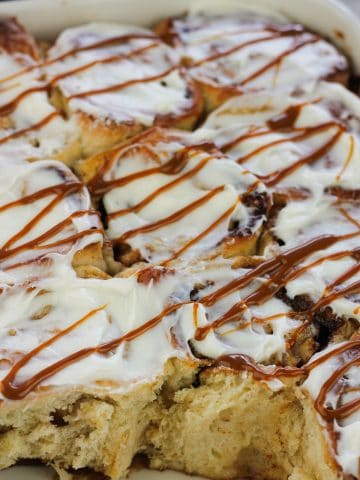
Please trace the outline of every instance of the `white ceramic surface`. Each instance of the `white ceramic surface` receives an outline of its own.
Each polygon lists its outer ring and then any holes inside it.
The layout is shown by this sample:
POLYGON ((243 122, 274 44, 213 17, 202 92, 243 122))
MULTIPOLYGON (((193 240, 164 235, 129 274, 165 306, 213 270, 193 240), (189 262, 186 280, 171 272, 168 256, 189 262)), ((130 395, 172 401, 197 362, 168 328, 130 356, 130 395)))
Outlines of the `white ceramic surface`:
MULTIPOLYGON (((149 2, 145 0, 21 0, 14 2, 6 2, 0 3, 0 16, 15 15, 36 35, 45 38, 52 38, 60 31, 68 26, 95 20, 102 21, 110 20, 145 25, 152 24, 162 18, 182 13, 195 3, 213 3, 219 5, 219 0, 153 0, 149 2)), ((251 4, 262 10, 276 10, 306 25, 312 29, 330 38, 352 58, 356 70, 360 73, 360 18, 355 18, 354 13, 360 16, 360 0, 343 0, 347 7, 351 8, 352 12, 344 6, 340 0, 257 0, 251 4), (337 34, 340 30, 345 35, 343 40, 337 34)), ((55 476, 54 472, 49 468, 30 466, 22 466, 8 469, 0 473, 0 480, 53 480, 55 476)), ((128 480, 202 480, 198 477, 191 477, 179 473, 167 471, 163 472, 154 472, 141 470, 131 474, 128 480)), ((232 0, 232 5, 235 1, 241 6, 249 5, 248 0, 232 0)))

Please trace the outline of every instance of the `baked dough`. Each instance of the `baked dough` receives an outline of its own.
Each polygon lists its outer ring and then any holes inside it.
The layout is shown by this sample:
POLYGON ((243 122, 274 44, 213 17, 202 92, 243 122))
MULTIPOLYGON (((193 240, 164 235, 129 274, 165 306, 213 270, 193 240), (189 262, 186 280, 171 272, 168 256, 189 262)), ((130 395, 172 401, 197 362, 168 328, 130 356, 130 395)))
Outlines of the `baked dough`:
POLYGON ((359 176, 360 100, 343 86, 321 81, 334 76, 344 84, 349 73, 348 63, 334 47, 303 27, 244 13, 224 18, 197 15, 166 21, 158 30, 170 47, 149 29, 111 24, 93 24, 66 29, 50 49, 40 49, 16 19, 4 20, 0 32, 0 61, 6 76, 0 79, 0 255, 0 467, 4 469, 26 459, 52 465, 62 480, 100 476, 116 480, 127 474, 136 454, 146 455, 152 469, 170 468, 219 480, 243 477, 274 480, 346 480, 360 478, 360 357, 359 176), (203 101, 209 110, 222 103, 209 117, 202 119, 203 101), (249 48, 233 47, 248 37, 249 48), (215 70, 217 82, 208 80, 215 70))

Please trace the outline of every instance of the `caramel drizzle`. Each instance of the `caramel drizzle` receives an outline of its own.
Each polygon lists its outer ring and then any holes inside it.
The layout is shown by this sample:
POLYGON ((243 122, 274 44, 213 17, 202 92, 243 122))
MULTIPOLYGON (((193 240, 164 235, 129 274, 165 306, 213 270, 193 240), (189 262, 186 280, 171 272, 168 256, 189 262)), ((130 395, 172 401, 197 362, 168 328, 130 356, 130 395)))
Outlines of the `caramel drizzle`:
POLYGON ((169 68, 158 74, 140 78, 134 79, 129 80, 121 83, 102 88, 89 90, 84 92, 77 93, 66 97, 69 100, 91 96, 99 95, 121 90, 133 85, 141 83, 147 83, 155 81, 165 77, 169 75, 172 71, 178 70, 178 66, 173 66, 169 68))
MULTIPOLYGON (((212 323, 197 329, 195 335, 195 340, 203 340, 210 331, 232 321, 241 321, 243 312, 250 306, 262 304, 270 299, 291 280, 299 276, 308 270, 327 260, 338 260, 347 256, 355 256, 359 249, 342 251, 324 256, 305 266, 297 268, 297 264, 301 263, 309 254, 306 249, 315 247, 314 251, 327 248, 338 241, 360 235, 360 231, 355 233, 338 237, 332 236, 319 237, 301 246, 285 252, 286 258, 281 254, 277 257, 264 262, 254 269, 217 291, 200 300, 206 305, 210 306, 217 302, 219 298, 227 295, 227 288, 232 293, 240 288, 244 288, 256 278, 268 275, 268 280, 255 290, 233 306, 222 316, 212 323), (318 247, 323 242, 324 247, 318 247), (275 266, 271 260, 276 260, 275 266)), ((360 291, 360 280, 337 290, 337 286, 354 276, 360 269, 359 264, 355 264, 325 289, 323 296, 307 311, 302 311, 301 316, 310 318, 313 313, 339 297, 360 291)), ((239 325, 240 328, 245 328, 249 323, 239 325)))
MULTIPOLYGON (((114 156, 94 179, 89 184, 91 190, 97 192, 104 192, 111 188, 119 188, 139 179, 142 179, 147 176, 159 173, 169 175, 178 174, 184 169, 191 158, 198 153, 198 148, 202 152, 210 149, 213 154, 203 158, 192 168, 183 174, 171 181, 154 190, 138 203, 130 207, 112 212, 106 216, 109 221, 132 212, 138 213, 140 211, 160 195, 181 183, 191 178, 205 167, 209 162, 218 156, 218 152, 213 152, 214 144, 202 143, 196 145, 186 145, 178 152, 168 162, 161 166, 133 173, 107 182, 103 180, 105 174, 112 168, 114 161, 121 160, 121 154, 124 150, 120 149, 120 156, 114 156)), ((114 246, 124 243, 129 238, 139 234, 151 232, 175 222, 179 220, 204 204, 210 201, 213 196, 224 190, 224 186, 220 186, 202 197, 161 220, 126 232, 119 237, 112 240, 114 246)), ((169 258, 161 262, 161 265, 166 265, 177 258, 183 253, 210 233, 227 218, 229 217, 236 207, 238 202, 232 205, 213 222, 206 228, 177 251, 169 258)), ((145 145, 139 145, 136 141, 132 148, 140 148, 145 147, 144 151, 152 158, 153 152, 145 145)), ((251 193, 257 187, 258 181, 249 187, 248 193, 251 193)), ((126 147, 124 152, 128 154, 130 148, 126 147)), ((158 162, 160 159, 156 157, 154 161, 158 162)))
MULTIPOLYGON (((259 32, 272 32, 270 35, 258 38, 254 38, 234 46, 228 49, 214 54, 204 58, 192 64, 191 67, 197 67, 210 62, 216 61, 224 57, 229 56, 249 46, 259 43, 267 42, 286 37, 294 37, 300 42, 290 49, 286 50, 270 63, 266 65, 258 71, 257 71, 250 77, 261 75, 265 71, 281 61, 285 57, 290 54, 296 49, 301 48, 304 44, 317 42, 321 39, 317 36, 313 35, 309 38, 305 39, 301 42, 301 37, 305 34, 308 38, 310 34, 301 30, 295 28, 291 28, 284 30, 273 28, 265 28, 259 32)), ((236 32, 231 32, 231 35, 242 33, 246 33, 246 31, 240 31, 236 32)), ((224 36, 228 36, 229 32, 222 32, 220 38, 224 36)), ((253 78, 249 78, 249 80, 245 80, 245 84, 253 78)), ((207 43, 210 40, 206 40, 207 43)))
POLYGON ((339 181, 349 165, 352 160, 354 152, 355 141, 353 136, 351 135, 349 138, 349 143, 350 141, 349 147, 348 154, 342 167, 339 173, 336 177, 336 180, 339 181))
MULTIPOLYGON (((115 162, 120 158, 122 154, 127 154, 130 152, 140 150, 150 157, 155 162, 160 163, 161 161, 157 154, 153 151, 149 145, 153 134, 158 132, 158 128, 155 127, 140 134, 133 138, 131 144, 114 151, 111 158, 107 160, 96 175, 89 181, 87 185, 90 191, 95 195, 102 195, 115 188, 119 188, 140 179, 157 174, 175 175, 181 172, 185 167, 193 154, 192 151, 196 153, 199 149, 202 151, 211 151, 215 149, 214 144, 207 142, 201 142, 197 144, 186 145, 167 162, 159 167, 155 167, 143 170, 112 180, 104 180, 104 176, 112 167, 115 162)), ((178 140, 176 137, 174 140, 178 140)))
MULTIPOLYGON (((191 158, 198 153, 199 148, 201 151, 214 149, 213 144, 201 143, 197 145, 189 145, 185 146, 166 163, 162 166, 140 171, 121 178, 110 181, 110 185, 106 185, 102 179, 112 166, 114 161, 109 163, 106 167, 102 169, 100 176, 92 180, 90 188, 94 191, 99 191, 99 186, 102 191, 111 187, 119 188, 133 181, 158 173, 169 175, 178 174, 184 169, 191 158)), ((213 154, 201 159, 195 166, 180 176, 156 189, 139 202, 130 207, 112 212, 107 215, 107 220, 110 221, 132 212, 138 213, 140 211, 160 195, 191 178, 199 172, 212 160, 217 157, 217 152, 213 152, 213 154)), ((129 238, 140 233, 146 233, 170 224, 184 217, 210 200, 215 195, 225 188, 222 186, 207 194, 203 197, 177 211, 165 218, 146 226, 126 232, 120 237, 112 240, 114 245, 121 244, 129 238)), ((210 233, 227 218, 231 215, 237 204, 237 202, 230 207, 203 231, 184 245, 169 258, 163 261, 161 265, 166 265, 177 258, 183 253, 210 233)), ((145 153, 150 153, 151 158, 153 152, 148 150, 147 145, 139 146, 137 141, 133 147, 141 148, 145 147, 145 153)), ((157 157, 153 161, 160 161, 157 157)), ((124 149, 127 154, 129 149, 124 149)), ((257 184, 251 187, 255 189, 257 184)))
POLYGON ((135 205, 126 209, 119 210, 111 213, 107 216, 108 220, 111 220, 132 212, 138 213, 140 211, 160 195, 165 192, 195 175, 204 168, 209 161, 215 157, 208 156, 202 160, 193 168, 181 176, 171 181, 155 190, 135 205))
MULTIPOLYGON (((14 387, 13 382, 19 370, 34 356, 41 350, 55 341, 59 336, 63 336, 105 307, 102 307, 90 312, 84 317, 67 329, 64 330, 54 337, 49 340, 50 343, 45 342, 21 359, 21 361, 16 364, 3 382, 3 390, 4 394, 10 398, 22 398, 35 388, 41 382, 77 359, 82 358, 95 352, 105 353, 118 346, 124 341, 133 339, 140 335, 160 322, 164 316, 173 312, 183 304, 179 304, 177 305, 173 305, 164 310, 161 314, 155 317, 145 324, 120 338, 97 347, 90 348, 82 350, 45 369, 36 376, 33 377, 24 384, 14 387)), ((289 375, 298 374, 301 369, 289 369, 289 367, 277 367, 276 374, 280 375, 284 374, 289 375)), ((338 290, 334 295, 342 295, 346 293, 357 291, 359 287, 359 282, 355 282, 355 283, 342 289, 340 294, 338 290)), ((202 300, 202 303, 211 305, 211 295, 202 300)), ((253 366, 249 367, 252 361, 244 361, 244 355, 241 363, 246 364, 247 368, 253 368, 253 366)), ((255 72, 256 76, 262 73, 272 66, 270 65, 266 66, 266 70, 261 69, 261 72, 255 72)), ((282 59, 275 59, 272 63, 273 65, 279 62, 282 59)), ((340 415, 344 418, 344 407, 343 405, 340 415)), ((356 406, 352 401, 351 410, 352 412, 356 406)), ((253 76, 245 80, 245 83, 252 80, 253 76)), ((94 94, 91 92, 85 92, 80 96, 86 96, 83 94, 94 94)), ((224 296, 224 291, 221 290, 220 297, 224 296)), ((102 91, 94 91, 97 93, 105 93, 103 89, 102 91)), ((89 46, 76 50, 89 49, 89 46)), ((351 364, 358 364, 358 359, 351 364)), ((333 138, 334 144, 337 140, 337 137, 333 138)), ((295 47, 298 48, 302 48, 300 44, 295 47)), ((334 419, 334 410, 331 414, 334 419)), ((331 144, 326 148, 331 148, 332 144, 331 144)), ((324 400, 321 397, 320 403, 324 400)), ((121 84, 119 88, 124 88, 121 84)), ((14 243, 14 239, 9 243, 14 243)), ((270 267, 269 272, 273 271, 270 267)), ((68 52, 68 54, 73 54, 72 52, 68 52)), ((337 135, 342 134, 339 131, 337 135)), ((329 388, 334 384, 330 382, 331 384, 329 388)), ((324 237, 321 241, 325 241, 324 237)), ((232 290, 232 286, 228 291, 232 290)), ((268 274, 268 271, 263 272, 268 274)), ((328 302, 329 297, 326 297, 328 302)), ((341 370, 341 375, 343 370, 341 370)), ((256 297, 253 300, 255 301, 256 297)))
MULTIPOLYGON (((104 59, 96 60, 58 75, 51 80, 46 84, 28 89, 23 92, 10 102, 0 107, 0 115, 8 115, 13 112, 21 101, 29 95, 38 92, 50 92, 52 87, 60 80, 76 74, 98 64, 104 63, 109 63, 134 56, 155 47, 159 44, 158 38, 152 34, 129 34, 99 41, 87 46, 75 48, 53 59, 47 61, 42 64, 31 65, 23 70, 0 80, 2 82, 15 78, 34 69, 38 69, 62 61, 68 57, 73 56, 80 52, 113 45, 129 41, 133 39, 151 39, 156 41, 149 45, 134 50, 128 54, 112 56, 104 59)), ((99 95, 121 90, 130 86, 140 83, 146 83, 156 81, 168 75, 173 71, 178 69, 178 66, 173 66, 159 74, 131 80, 107 87, 82 92, 68 96, 67 99, 82 98, 89 96, 99 95)), ((284 57, 305 45, 319 40, 319 37, 313 37, 297 44, 280 55, 246 79, 243 80, 242 84, 246 84, 254 78, 260 75, 273 66, 280 63, 284 57)), ((262 41, 267 41, 284 36, 291 36, 300 32, 297 29, 284 31, 274 29, 275 33, 267 37, 260 39, 255 39, 233 48, 226 52, 219 53, 209 59, 214 59, 227 55, 248 45, 262 41)), ((32 129, 41 128, 46 122, 32 127, 32 129)), ((14 137, 6 137, 9 140, 14 137)), ((201 63, 209 60, 204 59, 201 63)), ((25 132, 17 134, 18 136, 25 132)))
MULTIPOLYGON (((346 343, 323 355, 301 368, 276 366, 272 367, 264 367, 258 364, 249 357, 242 354, 223 356, 216 360, 213 365, 238 370, 245 370, 251 372, 256 380, 270 380, 280 376, 294 377, 308 375, 312 370, 332 357, 354 351, 354 358, 343 360, 344 364, 335 370, 323 385, 315 402, 315 407, 319 413, 328 422, 335 419, 344 419, 356 411, 360 405, 360 399, 355 399, 342 406, 332 409, 325 404, 327 396, 334 386, 350 367, 360 365, 359 349, 360 345, 360 340, 355 340, 346 343)), ((16 384, 15 380, 18 373, 27 363, 41 351, 68 333, 105 308, 104 306, 91 311, 79 320, 38 346, 27 354, 14 365, 2 382, 2 392, 5 397, 16 400, 23 398, 37 387, 40 383, 71 364, 94 353, 105 354, 117 347, 124 342, 133 340, 158 325, 164 317, 173 313, 182 306, 191 302, 183 302, 166 307, 161 313, 139 327, 113 340, 97 346, 84 348, 47 367, 20 384, 16 384)), ((311 240, 306 244, 288 251, 274 259, 268 261, 256 268, 254 277, 277 271, 277 276, 285 275, 285 271, 301 261, 313 252, 326 248, 342 238, 330 235, 311 240)), ((237 285, 232 282, 212 294, 205 297, 199 302, 206 306, 212 305, 218 300, 251 281, 247 273, 235 281, 237 285)), ((353 291, 353 286, 342 289, 341 293, 353 291)), ((339 282, 345 280, 342 274, 342 279, 334 282, 330 288, 336 287, 339 282)), ((193 316, 197 316, 198 303, 194 305, 193 316)), ((232 310, 233 314, 238 315, 239 311, 238 307, 232 310)), ((246 299, 241 305, 242 310, 246 308, 246 299)), ((340 255, 345 252, 340 252, 333 255, 340 255)), ((223 319, 215 321, 220 324, 223 319)), ((358 290, 360 282, 356 282, 358 290)), ((200 332, 199 326, 196 332, 200 332)))
MULTIPOLYGON (((47 367, 30 379, 20 384, 14 385, 15 378, 19 370, 32 358, 50 343, 70 331, 83 321, 82 319, 58 334, 53 339, 41 344, 32 351, 27 354, 21 361, 15 364, 2 383, 2 390, 4 395, 9 398, 16 399, 23 398, 39 384, 45 379, 69 365, 75 361, 79 360, 93 353, 106 353, 115 348, 125 341, 129 341, 134 339, 146 332, 160 323, 164 317, 174 312, 184 305, 191 303, 189 300, 168 306, 159 314, 135 329, 109 342, 93 347, 89 347, 76 352, 56 363, 47 367)), ((314 252, 328 247, 343 238, 332 235, 327 235, 312 240, 303 245, 296 247, 281 254, 275 258, 264 262, 253 270, 212 293, 202 298, 199 302, 205 306, 211 306, 226 296, 246 285, 254 278, 265 275, 266 273, 285 274, 286 269, 291 270, 294 264, 299 263, 314 252)))
MULTIPOLYGON (((221 147, 224 152, 226 152, 236 147, 240 143, 250 138, 254 137, 267 135, 275 131, 279 131, 287 133, 290 132, 307 132, 313 128, 318 128, 324 126, 338 126, 339 122, 332 121, 331 125, 327 122, 319 126, 311 127, 294 127, 303 108, 309 105, 313 105, 321 102, 321 97, 310 101, 294 104, 296 105, 290 105, 283 111, 268 119, 266 123, 268 128, 254 126, 250 126, 250 131, 245 134, 238 137, 229 142, 222 145, 221 147)), ((266 104, 261 107, 255 109, 256 112, 268 111, 270 107, 266 104)), ((220 115, 228 112, 226 110, 218 112, 220 115)), ((241 163, 241 159, 237 160, 241 163)), ((311 136, 311 131, 309 133, 311 136)))
MULTIPOLYGON (((220 37, 232 36, 246 33, 269 32, 277 33, 290 36, 295 36, 305 32, 304 27, 300 24, 274 24, 261 23, 257 24, 249 24, 243 25, 239 28, 228 31, 225 30, 220 33, 216 33, 202 40, 201 43, 208 43, 213 40, 216 40, 220 37)), ((169 19, 167 26, 171 36, 180 35, 178 38, 171 38, 171 40, 179 40, 183 45, 182 38, 185 29, 180 27, 180 34, 178 34, 178 28, 175 24, 173 19, 169 19)), ((199 28, 206 29, 207 24, 204 24, 199 28)), ((188 26, 186 26, 186 33, 189 32, 188 26)), ((199 27, 192 29, 190 31, 198 30, 199 27)), ((164 36, 168 37, 168 32, 164 36)))
MULTIPOLYGON (((272 131, 295 132, 301 131, 300 133, 289 137, 278 139, 263 145, 236 160, 239 164, 243 164, 259 154, 275 146, 289 142, 301 142, 321 133, 329 130, 335 128, 336 130, 324 144, 310 153, 300 158, 292 164, 282 169, 274 171, 266 175, 262 175, 252 172, 255 175, 269 187, 273 187, 300 168, 305 165, 313 163, 322 158, 329 153, 340 139, 344 131, 344 126, 335 121, 331 121, 318 125, 300 128, 293 127, 302 109, 308 103, 304 103, 291 106, 271 119, 269 119, 267 123, 269 130, 256 130, 240 136, 229 142, 221 147, 224 152, 228 151, 235 147, 241 142, 253 137, 266 135, 272 131)), ((347 158, 340 172, 337 177, 338 180, 344 172, 350 162, 353 155, 354 143, 353 137, 351 135, 350 148, 347 158)))
POLYGON ((83 317, 38 346, 32 350, 16 363, 2 381, 1 386, 3 395, 9 399, 18 400, 26 396, 45 380, 75 362, 85 358, 94 353, 106 354, 118 347, 124 342, 133 340, 153 328, 161 322, 164 317, 176 311, 183 304, 175 304, 167 307, 161 313, 142 325, 118 338, 93 347, 88 347, 75 352, 45 368, 27 380, 21 383, 15 384, 15 380, 18 373, 26 364, 40 352, 60 338, 69 333, 90 318, 106 308, 103 306, 90 311, 83 317))
POLYGON ((150 44, 132 51, 127 54, 120 55, 116 55, 100 59, 98 59, 65 72, 58 75, 52 78, 50 82, 51 85, 54 85, 65 78, 69 77, 84 71, 93 67, 99 65, 117 62, 128 59, 143 53, 156 47, 159 45, 158 42, 155 42, 150 44))
POLYGON ((0 79, 0 83, 2 83, 13 79, 30 72, 30 71, 51 65, 61 61, 69 57, 81 52, 114 45, 124 43, 134 39, 145 39, 154 40, 158 39, 155 34, 148 33, 150 34, 130 34, 119 36, 113 37, 95 42, 86 46, 74 48, 54 58, 41 63, 37 63, 28 67, 27 67, 20 71, 0 79))
POLYGON ((57 112, 52 112, 40 121, 33 125, 24 129, 19 130, 13 133, 2 138, 0 138, 0 145, 1 145, 9 141, 17 138, 21 136, 40 129, 50 122, 55 118, 60 116, 61 115, 57 112))
MULTIPOLYGON (((36 69, 47 66, 65 59, 80 52, 128 41, 132 39, 152 39, 156 41, 143 47, 135 49, 127 54, 121 55, 116 55, 94 61, 60 74, 43 84, 38 86, 29 88, 17 95, 14 99, 0 107, 0 116, 7 116, 14 112, 22 100, 35 93, 45 92, 49 96, 53 87, 61 80, 86 70, 98 64, 105 64, 128 59, 134 56, 139 55, 159 45, 161 41, 154 35, 141 35, 131 34, 103 40, 87 46, 73 49, 53 59, 40 64, 32 65, 17 73, 0 80, 2 82, 12 79, 36 69)), ((158 80, 166 76, 180 67, 173 66, 168 69, 156 75, 131 80, 109 87, 82 92, 67 97, 68 101, 74 98, 80 98, 107 93, 120 90, 139 83, 146 83, 158 80)), ((0 140, 0 144, 21 136, 31 131, 40 129, 52 120, 56 116, 60 114, 58 112, 54 112, 34 125, 25 129, 20 130, 0 140)), ((195 107, 195 98, 191 106, 185 110, 184 115, 195 107)))
MULTIPOLYGON (((301 142, 330 129, 335 127, 338 131, 340 128, 339 124, 334 121, 326 122, 326 123, 310 127, 300 129, 300 134, 292 136, 275 140, 259 147, 245 155, 236 159, 236 163, 242 164, 246 162, 260 153, 261 153, 272 147, 283 144, 283 143, 294 142, 296 143, 301 142)), ((245 140, 252 137, 260 135, 260 133, 254 134, 245 135, 240 139, 245 140)), ((275 121, 271 123, 271 120, 276 120, 277 123, 278 116, 270 120, 268 123, 275 126, 275 121)), ((271 133, 271 130, 261 132, 261 135, 267 134, 271 133)), ((285 124, 285 118, 286 112, 283 112, 284 117, 282 118, 285 124)), ((272 127, 273 130, 280 130, 280 126, 279 128, 272 127)), ((289 128, 289 126, 283 128, 285 129, 289 128)), ((298 129, 294 129, 293 131, 298 131, 298 129)), ((290 112, 289 115, 293 115, 290 112)), ((236 143, 239 144, 238 140, 236 143)))
POLYGON ((317 398, 315 403, 315 407, 321 416, 328 421, 345 419, 357 411, 360 407, 360 396, 337 408, 331 408, 326 406, 326 397, 346 372, 353 366, 360 366, 360 341, 347 343, 347 349, 343 354, 344 358, 340 359, 344 362, 342 366, 338 367, 326 381, 323 385, 317 398))
MULTIPOLYGON (((195 68, 205 64, 206 63, 216 61, 233 54, 249 46, 259 43, 271 41, 286 37, 295 37, 295 41, 293 46, 285 50, 263 66, 251 74, 240 82, 238 86, 244 86, 265 73, 273 67, 279 67, 285 58, 300 49, 306 46, 320 41, 320 37, 295 29, 289 29, 284 31, 273 29, 274 33, 266 37, 252 39, 230 48, 226 50, 204 58, 192 64, 191 67, 195 68)), ((271 29, 266 29, 264 30, 271 31, 271 29)))
POLYGON ((278 39, 282 37, 281 33, 276 33, 266 37, 258 38, 247 41, 226 50, 215 54, 200 60, 196 62, 191 65, 193 67, 197 67, 206 63, 214 61, 233 54, 239 51, 248 46, 264 42, 278 39))
POLYGON ((162 266, 166 266, 174 260, 180 257, 185 251, 189 249, 195 244, 199 242, 218 226, 223 222, 230 217, 237 205, 237 203, 230 207, 219 217, 212 223, 203 231, 198 235, 185 244, 183 247, 178 250, 169 258, 161 263, 162 266))
POLYGON ((202 206, 212 199, 212 198, 225 190, 225 187, 222 185, 210 191, 206 194, 201 197, 190 204, 176 211, 172 214, 162 219, 135 229, 130 230, 126 232, 121 236, 113 240, 113 244, 123 243, 130 238, 131 238, 140 234, 148 233, 173 223, 181 219, 202 206))
POLYGON ((297 43, 292 47, 286 50, 280 54, 261 68, 256 71, 243 80, 241 81, 240 85, 243 86, 249 83, 263 74, 272 68, 280 65, 283 60, 288 56, 307 45, 315 43, 319 41, 319 37, 313 37, 315 38, 306 39, 297 43))
POLYGON ((28 96, 35 93, 47 92, 48 90, 48 85, 42 85, 40 86, 32 87, 24 91, 17 95, 14 99, 7 103, 1 106, 0 107, 0 116, 7 116, 14 112, 20 102, 28 96))
MULTIPOLYGON (((324 235, 313 239, 301 245, 288 250, 275 257, 265 261, 256 267, 223 287, 208 295, 202 298, 202 303, 206 306, 212 306, 221 299, 234 292, 248 285, 251 281, 257 277, 262 277, 267 274, 277 274, 281 271, 282 278, 286 272, 291 271, 295 265, 306 259, 310 255, 316 251, 325 249, 343 239, 343 237, 332 235, 324 235)), ((268 293, 269 285, 265 284, 258 289, 262 293, 268 293)))
POLYGON ((104 234, 101 228, 90 228, 66 237, 50 242, 56 235, 64 231, 68 227, 73 226, 73 219, 85 216, 94 215, 98 216, 97 212, 90 210, 85 210, 75 211, 66 218, 40 235, 17 246, 13 246, 20 241, 33 230, 36 225, 40 222, 67 196, 81 191, 85 186, 80 182, 71 181, 45 188, 7 204, 0 206, 0 213, 11 209, 15 209, 24 205, 28 205, 50 196, 55 196, 52 200, 31 218, 24 227, 6 241, 0 249, 0 261, 3 261, 20 253, 26 250, 41 250, 52 249, 69 243, 73 244, 82 237, 96 233, 104 234))
POLYGON ((295 377, 308 376, 312 370, 324 363, 331 358, 339 356, 340 360, 343 364, 336 368, 329 378, 323 384, 315 401, 315 407, 319 414, 328 422, 344 419, 350 416, 360 408, 360 397, 334 409, 326 406, 326 398, 337 383, 342 377, 351 367, 360 365, 360 340, 351 340, 311 361, 303 367, 285 367, 277 366, 265 367, 257 363, 245 354, 233 354, 221 356, 214 362, 214 366, 218 367, 229 368, 236 371, 247 371, 251 372, 255 379, 268 381, 282 376, 289 377, 295 377))
POLYGON ((343 130, 339 128, 338 130, 325 144, 308 155, 307 155, 295 162, 291 165, 285 168, 272 173, 268 175, 256 175, 269 187, 273 187, 282 180, 304 165, 314 162, 321 158, 329 152, 335 145, 339 140, 343 133, 343 130))

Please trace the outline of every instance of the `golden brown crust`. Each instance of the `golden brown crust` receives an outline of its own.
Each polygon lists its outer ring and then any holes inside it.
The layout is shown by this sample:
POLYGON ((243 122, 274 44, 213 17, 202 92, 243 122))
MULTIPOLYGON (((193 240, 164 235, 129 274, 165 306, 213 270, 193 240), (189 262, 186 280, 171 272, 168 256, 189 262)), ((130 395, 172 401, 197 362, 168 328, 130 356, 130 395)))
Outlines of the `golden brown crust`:
POLYGON ((143 130, 143 126, 137 122, 119 123, 107 120, 108 121, 103 122, 83 112, 76 112, 76 121, 79 127, 80 133, 81 146, 82 156, 85 157, 102 152, 134 136, 143 130))
POLYGON ((103 256, 102 245, 99 243, 95 243, 86 246, 86 247, 80 250, 75 253, 72 262, 73 269, 74 268, 82 267, 91 265, 91 266, 101 270, 106 270, 105 262, 103 256))
POLYGON ((182 76, 186 78, 188 91, 187 95, 192 101, 191 105, 185 112, 180 115, 171 114, 163 115, 158 115, 155 120, 154 125, 156 126, 168 128, 176 128, 186 130, 192 130, 196 125, 200 118, 204 108, 204 102, 201 90, 191 76, 184 71, 182 71, 182 76))
POLYGON ((38 61, 40 58, 40 53, 35 41, 31 35, 27 31, 24 26, 19 23, 15 17, 1 19, 0 24, 0 47, 7 51, 10 55, 17 54, 21 54, 29 56, 34 60, 38 61))

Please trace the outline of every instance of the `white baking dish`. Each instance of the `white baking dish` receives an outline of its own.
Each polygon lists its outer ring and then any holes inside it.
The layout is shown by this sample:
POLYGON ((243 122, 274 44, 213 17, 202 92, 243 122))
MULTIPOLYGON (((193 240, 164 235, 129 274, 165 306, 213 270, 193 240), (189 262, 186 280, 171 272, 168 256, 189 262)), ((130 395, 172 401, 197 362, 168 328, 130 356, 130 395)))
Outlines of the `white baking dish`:
MULTIPOLYGON (((94 21, 116 21, 148 26, 167 16, 179 15, 187 10, 205 6, 209 9, 220 11, 237 8, 249 8, 249 0, 88 0, 19 0, 15 2, 6 1, 0 4, 0 17, 15 16, 38 38, 53 39, 62 29, 74 25, 94 21)), ((250 9, 279 13, 303 24, 328 38, 347 54, 352 61, 355 72, 360 74, 360 19, 345 7, 340 0, 252 0, 250 9)), ((14 467, 6 471, 0 472, 0 480, 49 480, 54 478, 53 472, 49 469, 38 467, 14 467)), ((173 480, 196 479, 174 472, 153 472, 137 471, 130 476, 130 480, 173 480)))
MULTIPOLYGON (((100 0, 19 0, 15 2, 0 2, 0 16, 15 15, 36 35, 47 38, 53 38, 63 29, 72 25, 93 21, 116 21, 148 26, 165 17, 180 14, 199 4, 222 10, 235 6, 241 8, 249 8, 249 0, 100 0)), ((252 9, 256 9, 279 12, 291 18, 328 37, 352 58, 355 67, 360 73, 360 20, 355 16, 338 0, 254 0, 250 3, 252 9)))

